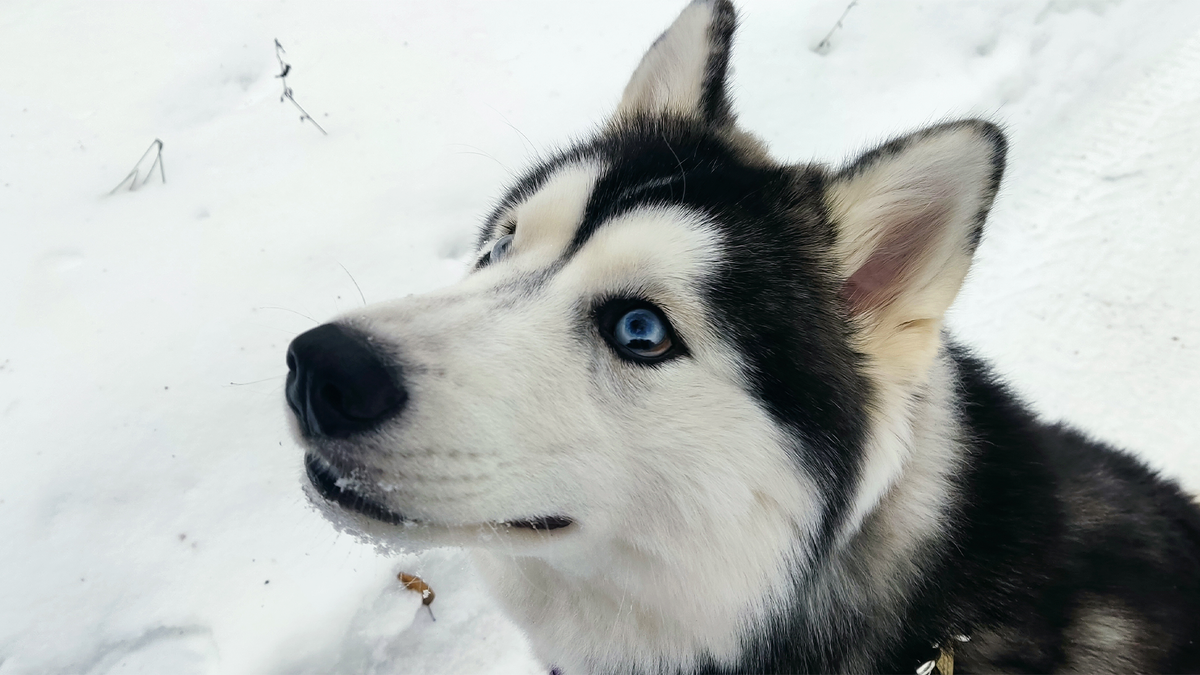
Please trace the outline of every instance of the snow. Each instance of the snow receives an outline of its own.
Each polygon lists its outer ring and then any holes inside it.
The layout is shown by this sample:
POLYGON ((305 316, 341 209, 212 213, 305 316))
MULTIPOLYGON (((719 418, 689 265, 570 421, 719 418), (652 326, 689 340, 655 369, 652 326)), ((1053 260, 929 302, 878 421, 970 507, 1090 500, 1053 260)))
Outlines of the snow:
MULTIPOLYGON (((9 0, 0 7, 0 429, 0 673, 71 672, 273 673, 312 672, 543 673, 517 629, 500 615, 462 553, 450 549, 385 556, 324 522, 300 491, 300 452, 287 433, 282 395, 283 350, 293 335, 363 301, 423 292, 458 279, 476 225, 508 176, 538 154, 589 131, 612 108, 641 53, 676 14, 682 2, 339 3, 45 2, 9 0), (108 195, 155 137, 162 139, 166 182, 108 195), (284 45, 296 100, 330 133, 324 136, 281 99, 273 41, 284 45), (420 574, 436 592, 436 623, 396 578, 397 571, 420 574)), ((984 115, 1007 124, 1012 146, 1009 172, 975 268, 950 320, 958 335, 992 359, 1037 408, 1134 450, 1200 492, 1199 428, 1191 421, 1200 404, 1200 227, 1200 3, 1115 0, 969 3, 898 3, 862 0, 848 14, 824 56, 812 50, 842 15, 846 2, 745 1, 733 92, 743 121, 786 159, 838 161, 888 135, 952 116, 984 115)))

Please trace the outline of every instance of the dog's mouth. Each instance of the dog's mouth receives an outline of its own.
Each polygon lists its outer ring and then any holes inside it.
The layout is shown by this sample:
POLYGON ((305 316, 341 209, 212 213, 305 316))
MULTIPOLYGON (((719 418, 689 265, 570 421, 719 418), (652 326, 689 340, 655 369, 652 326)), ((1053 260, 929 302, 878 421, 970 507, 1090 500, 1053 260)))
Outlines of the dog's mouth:
MULTIPOLYGON (((354 481, 339 476, 335 468, 314 454, 307 454, 305 458, 306 473, 313 486, 322 497, 347 509, 376 520, 391 524, 400 524, 408 522, 417 522, 385 507, 372 499, 357 492, 353 488, 354 481)), ((536 531, 549 531, 563 529, 575 524, 571 518, 555 515, 503 521, 498 524, 507 527, 536 531)))
POLYGON ((573 524, 573 520, 563 516, 546 516, 542 517, 504 522, 502 524, 510 527, 530 529, 536 531, 545 531, 561 529, 568 527, 573 524))
POLYGON ((352 489, 350 481, 340 477, 330 465, 315 455, 309 454, 304 458, 308 478, 319 494, 327 500, 343 507, 371 518, 391 524, 401 524, 407 519, 352 489))

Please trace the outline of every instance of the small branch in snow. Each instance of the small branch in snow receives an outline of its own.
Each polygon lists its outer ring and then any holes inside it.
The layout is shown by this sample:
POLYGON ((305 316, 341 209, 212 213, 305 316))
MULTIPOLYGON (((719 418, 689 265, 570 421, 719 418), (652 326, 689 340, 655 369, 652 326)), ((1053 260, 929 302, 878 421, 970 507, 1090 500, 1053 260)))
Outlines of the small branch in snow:
POLYGON ((826 35, 813 49, 813 51, 823 56, 829 53, 831 49, 831 39, 835 32, 842 27, 842 23, 852 8, 858 4, 858 0, 852 0, 843 12, 833 27, 826 35))
POLYGON ((324 136, 328 133, 307 112, 294 98, 293 91, 286 83, 286 79, 291 69, 291 65, 285 62, 281 56, 286 52, 277 38, 273 43, 275 44, 276 54, 282 72, 274 77, 281 79, 283 87, 283 92, 281 98, 282 103, 285 99, 290 100, 302 114, 299 120, 302 122, 306 120, 310 121, 324 136))
POLYGON ((135 190, 145 185, 152 175, 156 164, 159 169, 161 182, 165 185, 165 172, 162 157, 163 142, 159 139, 155 139, 135 164, 133 168, 120 183, 111 190, 109 194, 113 194, 127 184, 129 192, 135 190), (146 158, 150 155, 151 151, 155 151, 154 159, 139 183, 139 168, 146 158))
POLYGON ((418 576, 402 572, 397 575, 406 589, 420 593, 422 598, 422 603, 429 612, 432 621, 436 621, 432 611, 431 605, 436 595, 429 586, 418 576))

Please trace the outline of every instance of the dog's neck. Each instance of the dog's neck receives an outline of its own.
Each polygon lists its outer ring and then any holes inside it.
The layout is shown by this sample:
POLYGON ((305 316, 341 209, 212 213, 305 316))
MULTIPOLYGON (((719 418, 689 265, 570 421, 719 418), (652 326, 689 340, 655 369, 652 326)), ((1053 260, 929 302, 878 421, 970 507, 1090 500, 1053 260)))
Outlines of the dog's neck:
MULTIPOLYGON (((743 522, 734 540, 715 540, 706 533, 680 533, 673 545, 675 557, 655 556, 616 538, 604 546, 554 558, 505 556, 494 551, 476 552, 476 562, 501 603, 530 638, 538 657, 567 673, 625 670, 654 672, 736 666, 746 650, 777 639, 774 634, 797 642, 796 630, 810 633, 797 641, 824 655, 812 665, 837 663, 837 669, 870 669, 870 658, 899 636, 862 634, 868 629, 860 617, 902 612, 906 594, 919 573, 916 550, 935 539, 941 517, 952 502, 954 491, 949 486, 961 456, 952 409, 954 368, 949 356, 940 354, 926 383, 888 401, 868 444, 868 462, 883 459, 894 471, 863 478, 862 489, 876 492, 865 509, 861 499, 843 537, 824 553, 804 549, 810 546, 805 517, 773 504, 743 522), (828 642, 852 640, 853 648, 828 642)), ((871 624, 893 626, 900 622, 884 621, 871 624)))

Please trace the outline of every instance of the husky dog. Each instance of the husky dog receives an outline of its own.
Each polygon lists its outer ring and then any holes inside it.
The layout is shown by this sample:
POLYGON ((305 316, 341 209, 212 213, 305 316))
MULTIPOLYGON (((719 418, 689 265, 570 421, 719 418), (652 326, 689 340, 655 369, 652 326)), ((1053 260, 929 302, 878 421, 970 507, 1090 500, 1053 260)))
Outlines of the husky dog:
POLYGON ((578 673, 1049 671, 1200 672, 1200 513, 1179 488, 1132 457, 1064 427, 1040 423, 978 360, 943 334, 942 321, 966 274, 1003 171, 1006 139, 995 125, 974 119, 941 124, 886 143, 841 168, 781 164, 736 123, 726 85, 735 14, 728 0, 700 0, 686 7, 638 65, 612 118, 590 139, 531 169, 486 219, 473 269, 461 283, 439 292, 371 306, 304 333, 289 346, 287 391, 312 488, 340 524, 376 541, 467 545, 502 606, 525 631, 549 672, 578 673))

